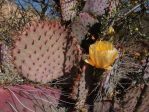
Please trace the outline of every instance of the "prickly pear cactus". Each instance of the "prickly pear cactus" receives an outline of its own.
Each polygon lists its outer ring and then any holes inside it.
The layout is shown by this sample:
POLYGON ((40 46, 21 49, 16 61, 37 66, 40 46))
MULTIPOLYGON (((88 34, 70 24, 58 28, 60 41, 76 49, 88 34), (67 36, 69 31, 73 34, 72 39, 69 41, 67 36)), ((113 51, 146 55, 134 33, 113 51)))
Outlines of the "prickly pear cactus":
POLYGON ((77 38, 80 43, 85 37, 85 36, 88 32, 89 28, 93 25, 98 22, 98 20, 94 18, 94 17, 89 14, 85 12, 81 12, 83 13, 80 13, 78 17, 76 18, 72 24, 72 31, 77 38))
POLYGON ((144 70, 144 74, 143 78, 145 81, 149 80, 149 56, 144 63, 144 65, 143 65, 145 69, 144 70))
POLYGON ((130 89, 127 91, 126 90, 126 95, 124 95, 124 101, 123 110, 126 112, 134 112, 135 109, 138 101, 139 96, 140 97, 142 90, 142 89, 144 85, 141 85, 137 87, 134 87, 130 89))
POLYGON ((149 112, 149 99, 148 101, 149 97, 149 86, 147 86, 146 89, 141 97, 142 99, 142 100, 139 106, 138 107, 137 112, 149 112))
POLYGON ((78 88, 78 96, 76 105, 76 109, 85 109, 86 107, 85 102, 86 104, 86 99, 88 94, 88 90, 86 86, 85 74, 85 70, 86 68, 84 65, 82 72, 82 74, 81 74, 79 83, 78 88))
POLYGON ((11 52, 9 46, 8 46, 2 42, 0 45, 0 86, 1 84, 3 85, 12 83, 10 84, 14 84, 18 82, 23 82, 22 78, 17 73, 15 69, 14 71, 14 64, 12 63, 12 59, 11 52))
POLYGON ((32 81, 45 83, 53 80, 58 78, 66 73, 69 73, 71 69, 79 60, 80 54, 79 47, 76 40, 72 35, 70 37, 66 28, 61 26, 60 22, 54 21, 50 22, 44 21, 40 22, 33 22, 23 30, 23 32, 18 35, 14 36, 16 38, 14 47, 12 50, 12 56, 14 59, 14 63, 17 69, 23 76, 32 81))
POLYGON ((118 3, 118 0, 87 0, 87 1, 83 10, 87 12, 89 12, 95 15, 96 15, 100 16, 106 13, 106 11, 110 13, 111 13, 115 10, 118 3))
POLYGON ((94 24, 98 22, 98 20, 93 17, 93 16, 88 13, 84 12, 81 12, 79 15, 79 20, 82 25, 86 28, 88 28, 92 26, 94 24))
POLYGON ((83 66, 82 70, 80 70, 81 73, 77 75, 78 76, 74 79, 74 83, 72 89, 71 98, 75 100, 76 100, 76 101, 75 108, 74 106, 75 111, 80 111, 87 110, 86 99, 88 95, 88 89, 86 85, 85 74, 86 70, 85 72, 86 68, 86 66, 83 66))
POLYGON ((103 101, 101 102, 96 102, 94 105, 94 112, 109 112, 112 105, 110 101, 103 101))
POLYGON ((61 94, 60 90, 54 89, 47 87, 49 88, 39 87, 35 88, 34 86, 28 85, 17 85, 15 86, 10 86, 3 88, 2 86, 0 89, 0 111, 3 112, 12 112, 16 111, 21 112, 52 112, 57 111, 56 107, 57 107, 59 101, 60 95, 61 94))
POLYGON ((76 16, 77 12, 77 7, 78 1, 76 0, 60 0, 61 10, 62 18, 64 21, 68 21, 71 20, 76 16))

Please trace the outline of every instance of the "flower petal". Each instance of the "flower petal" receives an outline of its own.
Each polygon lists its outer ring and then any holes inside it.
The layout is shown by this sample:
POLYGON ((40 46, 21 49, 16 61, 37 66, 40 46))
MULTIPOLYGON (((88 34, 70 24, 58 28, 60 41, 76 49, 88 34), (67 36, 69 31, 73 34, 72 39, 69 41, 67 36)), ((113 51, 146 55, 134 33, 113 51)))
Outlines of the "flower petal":
POLYGON ((96 43, 91 45, 89 49, 89 59, 85 61, 90 64, 92 64, 90 65, 97 67, 95 68, 100 68, 107 69, 111 68, 111 66, 114 62, 117 57, 118 57, 118 53, 117 49, 115 49, 113 45, 111 45, 113 44, 107 41, 97 41, 96 43))

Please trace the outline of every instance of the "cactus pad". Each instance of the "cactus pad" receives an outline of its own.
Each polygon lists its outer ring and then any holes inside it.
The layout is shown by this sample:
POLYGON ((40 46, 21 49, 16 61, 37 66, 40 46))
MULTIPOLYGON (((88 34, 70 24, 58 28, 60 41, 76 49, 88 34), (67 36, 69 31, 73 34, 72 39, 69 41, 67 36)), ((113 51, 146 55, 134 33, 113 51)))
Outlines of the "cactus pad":
POLYGON ((85 75, 86 70, 86 66, 83 66, 82 70, 80 71, 81 73, 77 75, 77 76, 74 81, 74 84, 72 88, 72 94, 71 95, 72 99, 76 100, 76 102, 75 109, 78 110, 87 109, 86 106, 86 99, 88 95, 88 88, 86 86, 86 82, 85 77, 86 73, 85 75))
POLYGON ((14 59, 14 64, 15 64, 18 71, 25 77, 33 81, 45 83, 53 80, 58 78, 66 73, 69 73, 72 67, 78 62, 79 53, 77 42, 74 37, 70 36, 68 36, 68 31, 63 27, 62 27, 60 23, 56 21, 49 22, 43 21, 45 22, 32 22, 29 27, 28 25, 26 28, 19 36, 16 36, 18 39, 15 40, 15 45, 12 51, 12 55, 14 59))
POLYGON ((112 1, 108 0, 88 0, 85 5, 84 10, 84 11, 89 12, 95 15, 101 16, 101 15, 105 14, 106 10, 111 13, 112 13, 113 9, 114 11, 118 3, 118 0, 110 0, 112 1))
POLYGON ((149 58, 145 60, 147 61, 144 63, 146 63, 144 73, 144 77, 143 75, 144 80, 149 80, 149 58))
POLYGON ((125 111, 126 112, 130 111, 128 112, 134 112, 134 110, 138 101, 139 96, 141 95, 142 89, 144 85, 140 85, 140 86, 132 88, 127 91, 125 96, 124 97, 124 103, 123 107, 125 111))
POLYGON ((61 92, 60 91, 55 89, 49 88, 40 87, 36 88, 32 86, 26 85, 20 85, 16 86, 13 86, 5 87, 5 89, 1 87, 0 90, 0 111, 3 112, 36 112, 50 112, 54 111, 51 109, 55 108, 56 109, 57 104, 58 106, 58 101, 60 97, 61 92))
POLYGON ((85 12, 82 13, 81 14, 80 12, 79 17, 78 16, 72 24, 72 31, 74 34, 76 38, 77 36, 77 38, 80 43, 82 39, 83 40, 85 37, 85 36, 88 32, 89 28, 97 22, 98 22, 94 17, 85 12))
POLYGON ((63 20, 67 21, 71 20, 76 16, 77 10, 76 9, 78 1, 76 0, 60 0, 61 9, 62 13, 62 16, 63 20))
POLYGON ((94 112, 109 112, 112 105, 110 101, 103 101, 101 102, 95 102, 94 107, 94 112))
POLYGON ((147 86, 145 92, 144 90, 144 94, 143 94, 141 103, 137 110, 139 112, 149 112, 149 99, 148 101, 149 97, 149 86, 147 86))

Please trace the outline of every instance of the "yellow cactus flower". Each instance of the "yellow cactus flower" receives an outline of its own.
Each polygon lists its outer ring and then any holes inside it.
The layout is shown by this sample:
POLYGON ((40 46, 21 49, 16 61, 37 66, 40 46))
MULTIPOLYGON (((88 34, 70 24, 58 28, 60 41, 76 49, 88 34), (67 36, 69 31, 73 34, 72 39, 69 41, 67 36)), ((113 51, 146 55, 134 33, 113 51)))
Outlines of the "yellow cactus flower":
POLYGON ((139 28, 135 28, 135 31, 139 31, 139 28))
POLYGON ((97 68, 108 69, 108 70, 110 69, 112 64, 113 64, 115 60, 118 56, 118 52, 116 48, 113 47, 115 46, 111 45, 113 44, 107 41, 98 41, 94 44, 90 45, 89 50, 89 58, 84 61, 91 65, 97 68))
POLYGON ((114 35, 115 33, 115 31, 113 27, 111 25, 108 29, 107 34, 110 35, 114 35))

